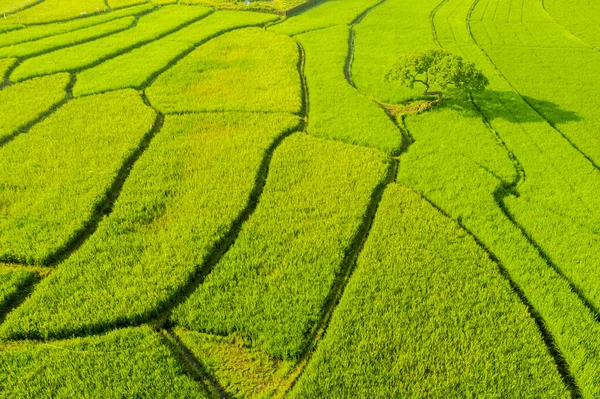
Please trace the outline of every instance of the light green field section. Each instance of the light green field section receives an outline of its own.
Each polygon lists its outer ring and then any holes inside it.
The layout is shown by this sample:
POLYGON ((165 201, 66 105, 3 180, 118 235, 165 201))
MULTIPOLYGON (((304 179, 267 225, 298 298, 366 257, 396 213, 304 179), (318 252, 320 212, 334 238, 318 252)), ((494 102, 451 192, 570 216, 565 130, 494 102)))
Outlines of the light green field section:
MULTIPOLYGON (((490 56, 494 63, 531 106, 562 132, 567 138, 596 164, 600 166, 600 101, 596 93, 600 90, 600 52, 574 36, 544 11, 539 0, 520 0, 511 8, 506 1, 489 0, 477 5, 473 12, 472 21, 473 34, 477 41, 490 56), (497 12, 492 14, 489 10, 497 7, 497 12)), ((596 32, 600 35, 600 27, 593 25, 596 32)))
POLYGON ((113 9, 117 9, 130 6, 142 4, 147 2, 147 0, 109 0, 108 2, 109 6, 113 9))
POLYGON ((4 15, 14 13, 23 9, 31 6, 39 2, 41 0, 0 0, 0 14, 4 15))
POLYGON ((0 34, 0 46, 7 46, 29 41, 37 40, 54 35, 58 35, 93 26, 105 23, 115 19, 146 13, 154 9, 153 5, 148 4, 112 12, 108 12, 97 15, 65 22, 56 23, 27 27, 26 29, 0 34))
POLYGON ((277 17, 268 14, 231 11, 219 11, 175 33, 131 51, 78 74, 77 81, 73 91, 75 96, 129 87, 141 88, 166 68, 191 49, 216 36, 227 31, 245 26, 258 25, 271 21, 277 17))
POLYGON ((6 270, 0 269, 0 311, 17 295, 21 288, 31 283, 35 279, 35 274, 29 271, 23 270, 6 270))
POLYGON ((173 320, 186 328, 220 334, 242 333, 256 346, 275 356, 289 359, 300 355, 306 343, 308 335, 319 319, 327 297, 338 275, 344 267, 345 253, 350 250, 376 187, 385 179, 389 163, 383 154, 373 150, 298 134, 287 139, 275 153, 269 169, 269 177, 256 211, 244 226, 232 247, 188 300, 174 311, 173 320))
POLYGON ((107 8, 103 0, 44 0, 38 4, 24 10, 8 16, 1 22, 3 23, 34 24, 65 20, 104 12, 107 8))
POLYGON ((198 383, 188 376, 176 358, 163 343, 160 337, 149 328, 119 330, 100 336, 45 343, 21 342, 8 343, 0 347, 0 367, 3 371, 1 398, 63 398, 84 397, 121 398, 125 397, 148 398, 196 398, 201 399, 209 397, 198 383))
POLYGON ((285 20, 285 21, 270 28, 271 30, 288 35, 295 35, 306 32, 339 25, 349 25, 366 10, 380 2, 382 0, 329 0, 298 15, 285 20))
MULTIPOLYGON (((544 321, 585 398, 597 396, 600 377, 597 338, 599 326, 586 304, 597 300, 597 276, 589 266, 597 257, 597 196, 592 193, 598 189, 597 171, 556 131, 529 107, 490 63, 469 35, 466 22, 472 3, 458 1, 445 2, 433 15, 437 37, 443 47, 476 62, 491 80, 491 89, 476 97, 476 103, 491 124, 492 130, 486 128, 480 113, 467 102, 449 100, 445 105, 419 116, 405 118, 406 127, 415 140, 406 154, 402 155, 398 181, 422 193, 469 229, 496 255, 544 321), (522 228, 545 250, 553 243, 558 243, 562 225, 555 224, 556 218, 544 218, 540 208, 550 210, 572 226, 566 231, 578 231, 576 236, 562 236, 562 242, 543 256, 523 233, 522 228), (488 147, 501 145, 506 145, 503 156, 487 157, 485 163, 473 154, 473 148, 482 153, 488 147), (499 165, 506 165, 513 163, 517 176, 499 172, 499 165), (528 204, 518 201, 535 202, 527 214, 523 210, 528 204), (581 251, 581 256, 569 257, 575 251, 581 251), (555 232, 551 242, 548 237, 550 231, 555 232), (510 194, 516 191, 520 194, 519 199, 510 194), (544 258, 549 255, 551 264, 544 258)), ((432 15, 430 10, 402 2, 386 3, 365 18, 363 24, 376 24, 378 20, 390 19, 398 23, 406 16, 413 20, 425 20, 432 15)), ((422 41, 406 40, 406 52, 431 48, 431 26, 423 24, 419 35, 415 36, 417 27, 410 25, 410 37, 423 37, 422 41)), ((395 86, 373 80, 371 84, 379 87, 380 93, 391 92, 395 86)), ((361 62, 358 47, 362 23, 357 28, 355 67, 361 62)), ((397 56, 405 53, 398 48, 397 56)))
POLYGON ((22 83, 13 85, 6 87, 0 91, 0 144, 5 141, 19 130, 25 127, 65 99, 65 91, 69 81, 69 74, 58 74, 50 76, 33 79, 22 83))
POLYGON ((288 380, 287 375, 294 367, 294 362, 282 360, 268 356, 261 350, 249 347, 240 337, 224 337, 200 333, 175 327, 174 331, 184 344, 200 361, 210 375, 220 383, 230 398, 264 398, 273 397, 279 389, 285 389, 288 380))
POLYGON ((10 67, 14 65, 14 64, 17 60, 13 58, 8 58, 4 59, 0 59, 0 79, 2 79, 6 74, 10 67))
POLYGON ((218 9, 237 10, 254 11, 281 12, 285 10, 288 10, 296 6, 306 2, 306 0, 264 0, 252 1, 248 3, 244 1, 230 0, 179 0, 180 4, 200 5, 209 4, 218 8, 218 9))
POLYGON ((302 105, 300 79, 297 68, 299 53, 296 43, 290 38, 257 28, 248 28, 234 31, 223 35, 203 45, 185 57, 177 65, 160 76, 146 91, 151 103, 161 111, 165 113, 204 111, 244 111, 300 113, 302 105))
POLYGON ((74 71, 92 66, 105 60, 124 53, 135 47, 157 39, 203 17, 211 12, 210 8, 180 6, 175 5, 163 7, 157 11, 139 18, 135 27, 129 30, 89 42, 62 49, 36 57, 30 58, 21 63, 10 76, 13 81, 19 81, 35 76, 43 75, 61 71, 74 71))
POLYGON ((397 153, 400 149, 402 140, 400 131, 382 108, 373 101, 360 93, 347 82, 343 72, 348 52, 348 41, 349 31, 347 26, 338 26, 301 35, 295 38, 302 44, 306 55, 305 71, 310 99, 308 132, 316 136, 379 149, 387 153, 397 153))
POLYGON ((50 276, 44 280, 24 304, 10 314, 2 327, 1 334, 8 337, 71 336, 126 323, 135 323, 154 315, 173 299, 193 279, 216 244, 225 237, 252 197, 252 192, 262 168, 263 157, 283 134, 297 127, 298 118, 290 115, 226 114, 168 116, 162 129, 153 140, 149 148, 137 162, 125 184, 110 216, 103 221, 94 235, 50 276))
POLYGON ((352 66, 352 75, 356 84, 360 90, 373 96, 385 103, 392 103, 397 104, 420 96, 424 88, 417 87, 413 90, 384 82, 384 78, 387 73, 394 65, 402 54, 418 51, 436 46, 430 32, 430 12, 439 4, 441 0, 421 0, 417 2, 412 2, 401 0, 389 0, 372 10, 355 28, 356 35, 354 43, 355 48, 352 66))
POLYGON ((600 50, 600 3, 593 0, 542 0, 542 6, 556 22, 562 25, 574 35, 598 50, 600 50))
POLYGON ((18 135, 12 142, 0 149, 0 188, 0 261, 36 264, 44 264, 52 261, 53 257, 84 230, 106 198, 124 163, 134 152, 151 129, 155 118, 154 112, 144 105, 139 95, 133 89, 71 101, 42 122, 36 125, 26 134, 18 135))
POLYGON ((129 28, 133 25, 135 18, 132 16, 111 21, 103 24, 74 31, 37 40, 0 48, 0 57, 15 57, 20 58, 29 57, 51 51, 59 48, 66 47, 112 34, 129 28))
POLYGON ((457 398, 466 397, 535 397, 541 392, 552 398, 570 398, 536 325, 525 307, 499 272, 497 267, 471 237, 420 197, 404 187, 392 185, 387 188, 379 207, 369 238, 358 261, 357 267, 333 316, 326 335, 291 393, 290 398, 405 397, 457 398))

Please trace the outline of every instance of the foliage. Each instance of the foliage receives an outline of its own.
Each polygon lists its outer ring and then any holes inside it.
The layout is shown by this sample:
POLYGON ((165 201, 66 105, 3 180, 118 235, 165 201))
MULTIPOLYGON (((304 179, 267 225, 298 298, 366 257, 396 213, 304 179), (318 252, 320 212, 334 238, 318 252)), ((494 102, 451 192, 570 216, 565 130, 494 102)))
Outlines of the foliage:
POLYGON ((19 58, 30 57, 64 47, 73 45, 91 40, 130 28, 134 22, 135 18, 130 16, 100 24, 66 33, 48 37, 41 39, 0 48, 0 57, 15 57, 19 58))
POLYGON ((0 260, 34 264, 44 264, 52 260, 53 255, 62 248, 87 226, 110 189, 125 161, 138 147, 146 134, 150 131, 155 118, 154 112, 144 105, 136 91, 129 90, 75 100, 66 104, 44 121, 33 127, 29 133, 17 136, 10 144, 0 149, 0 188, 0 260))
POLYGON ((377 151, 298 134, 287 139, 275 153, 271 163, 268 180, 256 211, 244 226, 232 247, 188 300, 174 311, 174 321, 183 326, 196 330, 222 334, 241 332, 257 347, 264 349, 270 355, 288 359, 299 356, 306 343, 307 336, 318 320, 327 297, 343 265, 344 257, 358 231, 374 190, 385 179, 388 163, 386 157, 377 151))
POLYGON ((153 105, 164 113, 199 111, 243 111, 300 113, 301 107, 301 86, 297 70, 298 58, 298 48, 290 38, 257 28, 249 28, 234 31, 220 36, 200 47, 187 56, 174 67, 160 76, 146 92, 153 105))
POLYGON ((413 192, 397 184, 387 188, 379 207, 369 238, 361 254, 355 271, 334 314, 326 335, 291 394, 291 398, 404 397, 535 397, 541 392, 553 398, 570 397, 536 326, 522 303, 485 252, 461 229, 413 192))
POLYGON ((271 357, 259 349, 249 347, 239 336, 225 337, 200 333, 179 328, 174 331, 181 340, 200 361, 208 373, 223 386, 229 398, 263 398, 272 397, 280 389, 284 389, 287 383, 287 373, 294 367, 294 362, 286 361, 271 357))
POLYGON ((167 116, 163 127, 133 168, 109 217, 103 220, 94 235, 50 276, 44 280, 22 306, 11 313, 3 324, 1 332, 4 337, 53 337, 87 333, 111 326, 143 320, 161 310, 199 271, 214 245, 226 236, 233 223, 247 205, 266 152, 281 135, 297 126, 298 118, 288 115, 234 114, 233 113, 167 116))
POLYGON ((208 398, 207 394, 199 388, 198 384, 188 376, 176 358, 163 343, 160 337, 149 328, 141 328, 117 330, 106 335, 46 343, 20 342, 10 343, 0 347, 0 367, 3 371, 1 385, 0 398, 32 397, 39 398, 62 398, 85 397, 120 398, 126 397, 147 398, 165 398, 169 397, 186 398, 208 398))
POLYGON ((73 91, 75 96, 129 87, 142 87, 159 72, 173 61, 190 50, 193 46, 197 46, 210 38, 232 29, 244 26, 262 24, 274 19, 275 17, 268 14, 231 11, 219 11, 175 33, 131 51, 78 74, 78 79, 73 91))
POLYGON ((343 70, 348 50, 348 27, 340 26, 300 35, 296 37, 305 49, 306 55, 305 71, 310 99, 308 132, 313 135, 359 145, 376 148, 388 153, 397 153, 401 146, 401 133, 384 111, 376 103, 353 88, 345 79, 343 70))
POLYGON ((0 269, 0 310, 2 310, 23 287, 31 283, 35 277, 35 274, 26 270, 6 270, 0 269))
POLYGON ((128 30, 103 38, 44 54, 40 56, 27 59, 19 65, 11 75, 11 80, 18 81, 32 77, 62 71, 74 71, 89 67, 102 61, 123 53, 136 47, 157 39, 209 14, 212 10, 202 7, 190 7, 173 5, 163 7, 157 11, 141 17, 137 22, 136 26, 128 30))
POLYGON ((108 12, 93 16, 72 20, 70 21, 32 26, 0 35, 0 46, 7 46, 40 39, 50 36, 63 34, 69 32, 105 23, 115 19, 133 15, 139 15, 154 9, 154 6, 147 4, 112 12, 108 12))
POLYGON ((0 90, 0 142, 12 135, 20 129, 33 121, 63 100, 65 96, 65 90, 69 82, 69 74, 57 74, 55 75, 32 79, 28 81, 10 86, 0 90))
POLYGON ((413 53, 403 56, 388 73, 386 77, 386 81, 397 81, 403 86, 412 89, 417 82, 425 86, 424 95, 438 94, 438 102, 442 100, 442 93, 429 91, 431 86, 440 87, 445 90, 450 85, 455 88, 462 94, 482 92, 489 83, 488 79, 476 68, 474 63, 465 61, 459 56, 450 53, 444 50, 431 50, 423 52, 413 53))

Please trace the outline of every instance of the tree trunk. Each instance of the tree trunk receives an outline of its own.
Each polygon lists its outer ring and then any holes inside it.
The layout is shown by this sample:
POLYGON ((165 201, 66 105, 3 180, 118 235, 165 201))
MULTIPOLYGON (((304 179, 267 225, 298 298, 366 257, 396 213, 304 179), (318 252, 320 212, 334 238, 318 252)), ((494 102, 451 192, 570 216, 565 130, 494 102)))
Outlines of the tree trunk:
POLYGON ((442 101, 443 97, 443 93, 439 91, 429 91, 429 87, 427 87, 423 93, 423 95, 428 96, 437 96, 438 98, 432 102, 432 105, 436 105, 440 103, 442 101))

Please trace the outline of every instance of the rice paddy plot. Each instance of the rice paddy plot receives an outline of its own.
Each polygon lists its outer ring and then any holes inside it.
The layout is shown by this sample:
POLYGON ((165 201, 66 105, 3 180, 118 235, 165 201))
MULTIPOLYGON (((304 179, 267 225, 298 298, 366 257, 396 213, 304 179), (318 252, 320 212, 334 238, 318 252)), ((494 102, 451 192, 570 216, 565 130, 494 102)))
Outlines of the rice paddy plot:
POLYGON ((269 356, 260 349, 252 348, 239 336, 224 337, 200 333, 180 328, 175 328, 174 332, 201 363, 214 380, 218 381, 230 398, 265 398, 275 396, 278 390, 285 389, 288 379, 288 374, 293 368, 295 364, 291 361, 285 361, 269 356))
MULTIPOLYGON (((66 93, 66 89, 70 79, 68 74, 58 74, 34 79, 18 84, 12 85, 0 90, 0 143, 2 143, 42 115, 61 102, 65 97, 66 93)), ((12 62, 8 61, 5 65, 12 65, 12 62)))
POLYGON ((66 47, 112 34, 132 27, 135 20, 136 19, 132 16, 119 19, 102 24, 78 30, 33 41, 26 42, 0 48, 0 57, 13 57, 22 58, 29 57, 48 52, 62 47, 66 47))
POLYGON ((112 10, 113 9, 117 9, 145 3, 148 1, 146 0, 109 0, 108 3, 112 10))
POLYGON ((329 0, 307 10, 296 16, 291 17, 279 24, 274 25, 270 29, 280 33, 292 36, 311 31, 339 25, 349 25, 366 10, 380 2, 382 0, 329 0))
POLYGON ((165 113, 217 111, 284 112, 300 114, 302 105, 300 76, 297 69, 299 53, 296 43, 290 38, 257 28, 246 28, 227 33, 212 40, 195 50, 158 78, 146 91, 153 106, 165 113))
POLYGON ((137 92, 129 90, 70 101, 42 122, 36 125, 26 134, 20 135, 0 149, 0 204, 0 261, 34 264, 48 264, 91 223, 127 159, 133 154, 151 129, 155 118, 155 113, 144 104, 137 92))
POLYGON ((0 346, 0 368, 3 372, 1 398, 33 397, 38 398, 51 398, 93 397, 114 398, 132 397, 143 398, 173 397, 182 398, 209 398, 207 392, 190 377, 180 364, 177 358, 163 342, 159 335, 146 327, 141 328, 117 330, 105 335, 44 343, 25 342, 11 342, 0 346))
POLYGON ((14 13, 28 7, 34 5, 40 1, 38 0, 0 0, 0 14, 4 15, 14 13))
POLYGON ((3 58, 5 59, 0 59, 0 79, 3 79, 7 72, 14 64, 17 60, 14 58, 3 58))
POLYGON ((570 31, 571 33, 598 50, 600 50, 600 3, 593 1, 563 0, 544 0, 543 5, 545 11, 560 24, 570 31))
POLYGON ((148 148, 136 163, 124 185, 111 214, 100 223, 96 232, 50 276, 42 281, 34 293, 17 309, 9 314, 0 331, 4 338, 31 337, 65 337, 105 330, 119 325, 141 323, 165 308, 192 281, 217 243, 225 238, 250 201, 259 174, 264 173, 262 163, 271 146, 282 136, 299 125, 298 117, 290 116, 234 113, 166 116, 163 126, 148 148))
POLYGON ((308 132, 313 135, 359 145, 376 148, 391 154, 396 153, 400 150, 402 138, 399 130, 381 107, 371 99, 361 94, 346 81, 344 69, 348 53, 348 26, 338 26, 300 35, 295 38, 302 44, 306 54, 305 71, 310 100, 308 132))
POLYGON ((104 0, 44 0, 33 6, 16 13, 7 16, 2 22, 5 23, 31 24, 44 23, 63 20, 101 13, 107 10, 104 0))
POLYGON ((141 17, 132 29, 99 39, 55 51, 25 60, 15 70, 10 77, 13 81, 20 81, 32 77, 63 71, 76 71, 93 65, 126 52, 135 47, 155 40, 211 13, 211 9, 203 7, 191 7, 174 5, 163 7, 157 11, 141 17))
POLYGON ((277 18, 270 14, 230 11, 218 11, 199 21, 170 35, 107 61, 95 67, 80 72, 77 77, 77 82, 73 90, 75 96, 88 94, 129 87, 141 88, 164 69, 194 47, 211 38, 227 31, 245 26, 262 24, 277 18))
POLYGON ((16 31, 0 34, 0 46, 7 46, 19 43, 42 39, 49 36, 58 35, 93 26, 102 24, 120 18, 147 13, 156 7, 150 4, 146 4, 112 12, 108 12, 93 16, 69 21, 32 26, 16 31))
POLYGON ((3 310, 5 306, 9 304, 12 299, 19 293, 22 288, 30 284, 35 278, 35 274, 26 270, 4 270, 0 267, 0 310, 3 310))
POLYGON ((291 398, 408 397, 535 397, 540 393, 555 398, 570 398, 540 333, 526 308, 499 272, 497 266, 469 235, 416 194, 399 185, 390 185, 386 190, 378 209, 370 235, 358 260, 357 267, 333 316, 326 334, 298 382, 291 391, 291 398))
POLYGON ((349 252, 369 206, 372 193, 385 179, 389 165, 386 157, 378 151, 298 134, 285 140, 275 153, 270 167, 268 180, 256 211, 243 227, 235 243, 189 299, 174 311, 173 321, 189 329, 219 334, 241 333, 256 347, 263 349, 272 356, 289 359, 299 356, 306 345, 307 338, 319 319, 328 294, 345 265, 345 254, 349 252))

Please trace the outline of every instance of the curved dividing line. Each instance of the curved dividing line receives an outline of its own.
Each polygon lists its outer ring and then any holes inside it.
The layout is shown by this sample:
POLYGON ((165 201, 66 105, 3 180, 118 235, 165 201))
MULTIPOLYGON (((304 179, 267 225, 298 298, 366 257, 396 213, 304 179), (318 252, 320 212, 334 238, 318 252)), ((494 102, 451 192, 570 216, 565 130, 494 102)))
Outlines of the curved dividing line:
MULTIPOLYGON (((161 130, 164 120, 164 115, 157 111, 155 120, 150 130, 143 136, 139 145, 125 160, 119 170, 115 179, 102 198, 92 212, 91 218, 87 220, 84 227, 74 233, 72 238, 62 247, 47 257, 47 260, 43 263, 55 266, 63 261, 83 245, 83 244, 97 229, 103 218, 111 214, 115 203, 118 198, 127 179, 134 165, 146 150, 157 133, 161 130)), ((142 97, 142 98, 147 105, 146 99, 142 97)))
POLYGON ((158 332, 164 343, 179 360, 185 368, 191 375, 192 378, 198 382, 202 390, 207 392, 211 396, 216 397, 221 399, 225 399, 229 397, 226 391, 222 385, 206 371, 204 366, 186 346, 172 328, 158 332))
POLYGON ((593 49, 600 52, 600 48, 598 48, 584 40, 577 35, 564 25, 559 22, 547 9, 545 5, 545 0, 538 0, 540 1, 540 5, 542 9, 553 21, 555 23, 566 31, 573 36, 593 49))
POLYGON ((442 0, 431 12, 429 16, 429 17, 432 33, 434 40, 439 47, 443 47, 442 46, 438 38, 437 31, 436 29, 434 20, 437 13, 443 6, 448 0, 442 0))
POLYGON ((74 74, 70 74, 70 80, 66 87, 65 94, 64 98, 49 108, 45 111, 39 114, 37 118, 34 119, 28 123, 15 130, 12 135, 10 135, 0 140, 0 148, 1 148, 13 140, 19 135, 24 133, 28 133, 34 126, 40 123, 46 119, 57 111, 69 101, 73 98, 72 94, 72 90, 76 80, 74 74))
POLYGON ((6 13, 1 13, 6 16, 15 15, 15 14, 39 5, 45 1, 46 0, 39 0, 22 8, 6 13))
POLYGON ((491 261, 497 265, 500 274, 508 283, 521 302, 527 309, 530 316, 534 321, 551 356, 565 385, 570 392, 572 398, 581 398, 582 394, 580 389, 577 385, 575 379, 570 370, 569 365, 562 354, 554 337, 547 327, 543 318, 528 299, 525 293, 520 287, 512 278, 506 268, 490 249, 469 229, 459 220, 456 220, 448 214, 439 206, 423 194, 406 187, 431 205, 441 214, 454 222, 472 238, 480 248, 484 250, 491 261))
POLYGON ((15 309, 23 303, 33 292, 36 286, 43 278, 49 274, 48 272, 43 276, 38 273, 34 273, 18 290, 14 295, 10 296, 2 307, 0 307, 0 325, 3 323, 10 312, 15 309))
MULTIPOLYGON (((147 44, 154 42, 183 29, 194 23, 195 23, 207 17, 215 12, 214 8, 209 12, 199 17, 188 21, 168 31, 164 32, 150 40, 144 40, 133 45, 117 50, 110 54, 101 57, 81 67, 48 73, 43 73, 30 76, 20 81, 28 80, 32 78, 49 75, 56 73, 65 72, 77 73, 94 67, 108 60, 130 52, 147 44)), ((137 25, 139 17, 136 17, 135 23, 126 30, 134 29, 137 25)), ((80 45, 93 42, 94 40, 81 42, 80 45)), ((54 50, 50 50, 40 54, 44 54, 52 52, 54 50)))
POLYGON ((575 150, 588 161, 589 161, 594 168, 600 171, 600 166, 597 164, 574 143, 552 122, 548 119, 524 97, 521 93, 507 78, 502 72, 487 52, 479 43, 472 32, 471 23, 473 13, 480 0, 474 0, 468 14, 466 19, 467 29, 472 40, 476 46, 477 46, 497 72, 501 78, 505 80, 506 82, 522 100, 543 120, 553 129, 561 135, 569 144, 575 150))

